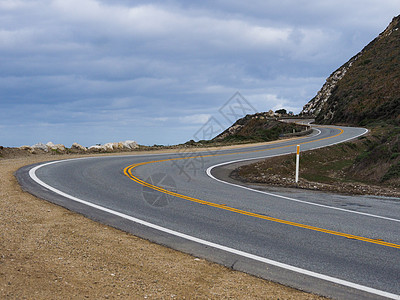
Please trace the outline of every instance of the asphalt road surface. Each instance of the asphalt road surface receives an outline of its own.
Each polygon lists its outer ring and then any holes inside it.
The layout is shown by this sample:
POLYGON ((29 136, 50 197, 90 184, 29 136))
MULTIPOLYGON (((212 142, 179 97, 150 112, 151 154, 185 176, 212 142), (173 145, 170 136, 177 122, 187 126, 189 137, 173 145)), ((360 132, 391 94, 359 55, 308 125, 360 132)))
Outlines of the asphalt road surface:
POLYGON ((340 299, 376 299, 385 298, 400 299, 400 198, 362 196, 349 196, 293 189, 264 188, 262 191, 240 186, 226 177, 230 170, 250 160, 296 152, 296 145, 300 145, 302 151, 326 146, 356 138, 367 132, 360 128, 315 126, 313 134, 293 140, 281 141, 268 145, 229 150, 208 151, 197 153, 182 152, 171 154, 130 155, 63 160, 24 167, 17 172, 17 178, 24 189, 37 196, 82 214, 97 221, 113 226, 158 243, 243 271, 304 290, 340 299))

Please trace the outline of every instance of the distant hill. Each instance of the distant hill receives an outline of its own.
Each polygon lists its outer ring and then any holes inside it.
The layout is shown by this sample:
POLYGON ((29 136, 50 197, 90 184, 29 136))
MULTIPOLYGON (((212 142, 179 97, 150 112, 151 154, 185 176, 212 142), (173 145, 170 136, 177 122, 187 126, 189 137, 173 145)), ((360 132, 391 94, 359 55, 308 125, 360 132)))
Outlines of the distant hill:
POLYGON ((294 124, 295 123, 286 123, 278 121, 278 117, 271 111, 269 112, 263 112, 245 116, 245 117, 238 119, 232 126, 211 140, 215 142, 235 143, 242 142, 262 142, 276 140, 285 135, 299 135, 306 134, 306 126, 294 124))
POLYGON ((310 102, 305 105, 301 113, 315 115, 317 123, 330 124, 366 125, 381 120, 398 126, 400 119, 400 16, 396 16, 384 31, 361 51, 332 74, 318 93, 310 102))

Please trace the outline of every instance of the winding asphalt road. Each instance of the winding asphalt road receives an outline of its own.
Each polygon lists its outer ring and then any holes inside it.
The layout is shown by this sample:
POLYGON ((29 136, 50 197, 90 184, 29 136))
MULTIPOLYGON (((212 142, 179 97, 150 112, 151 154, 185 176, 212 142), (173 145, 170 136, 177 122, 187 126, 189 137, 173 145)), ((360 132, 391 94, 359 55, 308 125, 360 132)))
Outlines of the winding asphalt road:
POLYGON ((347 196, 293 189, 270 188, 261 190, 241 186, 226 177, 230 170, 251 160, 296 152, 296 145, 300 143, 302 151, 326 146, 356 138, 366 133, 365 129, 359 128, 314 126, 313 134, 295 140, 281 141, 267 145, 229 150, 220 150, 194 153, 184 152, 168 154, 129 155, 73 159, 32 165, 21 168, 16 175, 23 188, 34 195, 83 214, 90 218, 132 233, 163 245, 220 263, 227 266, 304 290, 341 299, 374 299, 385 298, 400 299, 400 198, 347 196))

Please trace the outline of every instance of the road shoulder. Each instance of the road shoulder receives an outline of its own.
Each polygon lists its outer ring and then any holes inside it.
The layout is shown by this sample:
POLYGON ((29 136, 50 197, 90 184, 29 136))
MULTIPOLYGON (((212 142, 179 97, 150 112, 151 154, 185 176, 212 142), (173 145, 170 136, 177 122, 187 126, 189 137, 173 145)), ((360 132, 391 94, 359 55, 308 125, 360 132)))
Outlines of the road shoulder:
POLYGON ((309 294, 248 275, 147 241, 113 228, 97 223, 70 211, 37 198, 21 190, 14 176, 15 171, 25 165, 62 158, 72 158, 77 156, 66 156, 41 155, 37 156, 0 160, 0 209, 2 213, 0 224, 2 238, 0 264, 0 298, 51 298, 65 296, 72 297, 105 298, 123 297, 164 298, 239 298, 243 299, 258 298, 309 299, 317 299, 317 296, 309 294))

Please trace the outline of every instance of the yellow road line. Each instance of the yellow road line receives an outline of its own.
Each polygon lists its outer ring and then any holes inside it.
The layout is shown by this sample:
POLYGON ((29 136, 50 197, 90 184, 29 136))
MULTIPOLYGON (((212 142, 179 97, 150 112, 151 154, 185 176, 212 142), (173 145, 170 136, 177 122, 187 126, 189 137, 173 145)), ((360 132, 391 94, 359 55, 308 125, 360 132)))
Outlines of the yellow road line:
MULTIPOLYGON (((139 163, 128 166, 124 169, 124 173, 127 177, 141 185, 160 192, 176 197, 193 202, 233 212, 240 214, 274 222, 311 230, 352 239, 385 246, 400 249, 400 245, 386 242, 380 240, 367 238, 363 237, 339 232, 289 221, 266 216, 258 214, 211 202, 206 201, 176 193, 157 186, 153 185, 142 180, 132 174, 132 170, 137 167, 149 164, 156 163, 202 157, 206 157, 228 155, 256 152, 291 147, 296 145, 288 145, 286 146, 277 147, 269 149, 255 150, 243 152, 229 153, 214 154, 190 157, 165 159, 139 163)), ((336 137, 342 134, 343 130, 339 128, 335 128, 340 130, 339 134, 329 137, 307 142, 299 143, 304 144, 336 137)))

